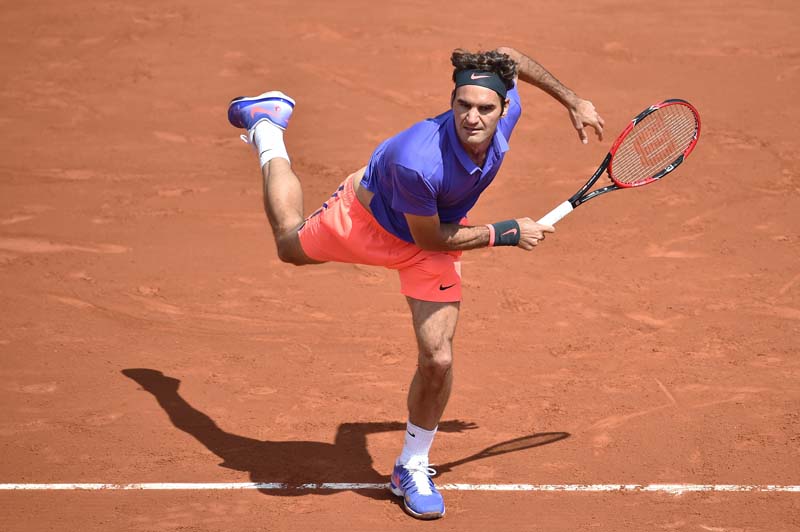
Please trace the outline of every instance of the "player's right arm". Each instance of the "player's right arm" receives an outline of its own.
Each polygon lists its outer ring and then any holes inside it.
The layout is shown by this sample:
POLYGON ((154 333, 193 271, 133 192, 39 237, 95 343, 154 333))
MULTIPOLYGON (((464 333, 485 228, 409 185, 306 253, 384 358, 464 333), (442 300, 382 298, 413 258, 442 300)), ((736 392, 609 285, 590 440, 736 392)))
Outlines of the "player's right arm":
MULTIPOLYGON (((473 249, 495 245, 515 245, 514 243, 501 243, 504 239, 500 237, 502 231, 493 234, 488 226, 463 226, 459 224, 442 223, 437 212, 436 188, 417 171, 396 163, 391 169, 393 188, 392 207, 398 211, 403 212, 414 243, 421 248, 430 251, 456 251, 473 249)), ((553 226, 541 225, 527 217, 515 220, 519 230, 520 239, 516 245, 527 250, 533 249, 544 238, 544 233, 554 231, 553 226)))
MULTIPOLYGON (((490 230, 486 225, 478 226, 466 226, 455 224, 441 224, 438 215, 428 216, 419 216, 406 213, 405 216, 412 236, 416 245, 423 249, 431 251, 451 251, 475 249, 489 246, 491 237, 490 230)), ((545 233, 551 233, 556 230, 551 226, 539 224, 529 218, 515 219, 519 225, 520 239, 517 246, 527 250, 533 249, 539 242, 545 238, 545 233)))

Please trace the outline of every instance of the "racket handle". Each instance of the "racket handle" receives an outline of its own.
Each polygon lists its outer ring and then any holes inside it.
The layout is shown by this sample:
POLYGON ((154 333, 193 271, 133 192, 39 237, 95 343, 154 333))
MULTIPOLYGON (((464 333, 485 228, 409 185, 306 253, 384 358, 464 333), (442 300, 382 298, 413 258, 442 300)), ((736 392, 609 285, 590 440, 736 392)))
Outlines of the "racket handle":
POLYGON ((566 201, 561 204, 555 208, 537 222, 538 223, 544 225, 553 225, 564 217, 568 214, 574 209, 572 205, 569 201, 566 201))

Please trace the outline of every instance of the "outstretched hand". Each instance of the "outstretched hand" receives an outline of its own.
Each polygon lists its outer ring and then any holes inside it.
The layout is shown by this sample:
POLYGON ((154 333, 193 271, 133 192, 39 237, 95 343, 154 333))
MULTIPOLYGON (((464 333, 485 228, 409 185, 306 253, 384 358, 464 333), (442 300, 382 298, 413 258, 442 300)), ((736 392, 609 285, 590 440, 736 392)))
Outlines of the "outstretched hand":
POLYGON ((593 128, 598 136, 598 140, 602 141, 603 137, 603 133, 604 121, 590 101, 581 99, 577 99, 575 105, 567 108, 573 125, 577 131, 580 139, 583 144, 588 144, 588 136, 585 130, 587 126, 593 128))

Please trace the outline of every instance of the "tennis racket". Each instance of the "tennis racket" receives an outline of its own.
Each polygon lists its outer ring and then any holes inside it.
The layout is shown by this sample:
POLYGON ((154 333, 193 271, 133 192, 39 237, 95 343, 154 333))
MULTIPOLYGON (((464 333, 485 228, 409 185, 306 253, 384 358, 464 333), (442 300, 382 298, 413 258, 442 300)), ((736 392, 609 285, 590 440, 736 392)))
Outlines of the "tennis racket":
POLYGON ((553 225, 582 204, 600 195, 617 190, 636 187, 655 182, 675 170, 691 153, 698 141, 700 130, 700 119, 697 110, 689 103, 680 99, 668 99, 644 110, 631 121, 614 143, 603 161, 592 177, 568 200, 559 205, 538 221, 539 224, 553 225), (605 171, 613 184, 589 191, 605 171))

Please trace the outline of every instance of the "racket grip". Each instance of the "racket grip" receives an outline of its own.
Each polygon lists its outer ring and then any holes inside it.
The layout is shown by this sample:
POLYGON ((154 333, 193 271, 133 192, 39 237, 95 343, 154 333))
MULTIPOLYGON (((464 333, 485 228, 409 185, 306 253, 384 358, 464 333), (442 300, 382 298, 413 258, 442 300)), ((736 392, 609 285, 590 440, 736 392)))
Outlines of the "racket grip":
POLYGON ((537 222, 538 223, 544 225, 554 225, 568 214, 574 209, 572 205, 569 201, 566 201, 561 204, 552 210, 537 222))

